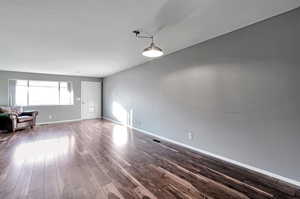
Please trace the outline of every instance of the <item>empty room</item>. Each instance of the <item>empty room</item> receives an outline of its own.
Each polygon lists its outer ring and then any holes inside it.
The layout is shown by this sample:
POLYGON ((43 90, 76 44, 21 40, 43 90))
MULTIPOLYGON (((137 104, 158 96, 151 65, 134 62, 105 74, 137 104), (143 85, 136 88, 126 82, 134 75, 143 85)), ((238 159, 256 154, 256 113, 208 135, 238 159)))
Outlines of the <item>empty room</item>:
POLYGON ((54 0, 48 1, 26 0, 2 0, 0 7, 0 199, 300 199, 300 0, 139 0, 54 0))

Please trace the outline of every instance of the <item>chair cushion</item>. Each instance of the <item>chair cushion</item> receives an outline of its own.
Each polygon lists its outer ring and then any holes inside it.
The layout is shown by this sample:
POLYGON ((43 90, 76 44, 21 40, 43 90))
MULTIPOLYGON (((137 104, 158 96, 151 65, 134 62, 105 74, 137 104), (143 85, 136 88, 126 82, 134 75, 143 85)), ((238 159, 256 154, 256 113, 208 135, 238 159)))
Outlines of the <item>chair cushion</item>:
POLYGON ((33 119, 33 117, 31 116, 18 116, 17 118, 19 123, 30 121, 34 120, 33 119))

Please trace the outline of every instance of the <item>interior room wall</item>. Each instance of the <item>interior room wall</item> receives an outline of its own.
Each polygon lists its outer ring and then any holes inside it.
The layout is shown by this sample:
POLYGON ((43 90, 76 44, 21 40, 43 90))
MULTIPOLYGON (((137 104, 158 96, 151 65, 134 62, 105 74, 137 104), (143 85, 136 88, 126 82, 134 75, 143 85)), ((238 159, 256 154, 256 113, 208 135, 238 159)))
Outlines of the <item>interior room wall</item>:
POLYGON ((292 179, 300 181, 300 152, 300 57, 300 8, 290 12, 250 26, 174 53, 148 62, 131 69, 104 78, 104 117, 123 122, 156 134, 157 135, 249 165, 292 179), (192 133, 191 140, 188 133, 192 133))
POLYGON ((78 120, 81 119, 81 101, 76 99, 81 97, 81 81, 101 81, 101 78, 87 77, 69 76, 44 74, 30 73, 15 72, 5 71, 0 71, 0 105, 8 105, 8 79, 23 79, 34 80, 57 81, 71 81, 73 85, 74 101, 74 105, 68 105, 46 106, 34 106, 24 107, 24 110, 38 110, 39 112, 37 123, 46 123, 60 121, 78 120))

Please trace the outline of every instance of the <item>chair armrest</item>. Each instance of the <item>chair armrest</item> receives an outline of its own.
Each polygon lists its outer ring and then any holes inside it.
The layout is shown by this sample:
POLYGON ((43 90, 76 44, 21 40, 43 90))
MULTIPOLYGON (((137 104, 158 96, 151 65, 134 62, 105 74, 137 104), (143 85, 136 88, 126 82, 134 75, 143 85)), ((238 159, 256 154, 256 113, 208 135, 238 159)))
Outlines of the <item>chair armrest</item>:
POLYGON ((8 113, 8 117, 12 120, 16 120, 17 118, 17 114, 12 113, 8 113))

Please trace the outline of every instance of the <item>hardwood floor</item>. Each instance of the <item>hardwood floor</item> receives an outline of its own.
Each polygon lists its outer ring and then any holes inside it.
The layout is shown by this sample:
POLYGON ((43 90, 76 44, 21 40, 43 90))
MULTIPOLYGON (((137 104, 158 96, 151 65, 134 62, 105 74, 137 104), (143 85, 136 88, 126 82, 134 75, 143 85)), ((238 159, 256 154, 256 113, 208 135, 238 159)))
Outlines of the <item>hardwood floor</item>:
POLYGON ((19 131, 13 134, 0 134, 0 199, 26 198, 47 199, 70 198, 91 199, 95 198, 104 199, 170 199, 174 198, 193 199, 214 199, 256 198, 260 199, 267 198, 300 198, 300 192, 299 188, 266 176, 221 161, 166 142, 154 142, 153 138, 107 121, 95 120, 88 120, 79 122, 39 126, 32 130, 19 131))

